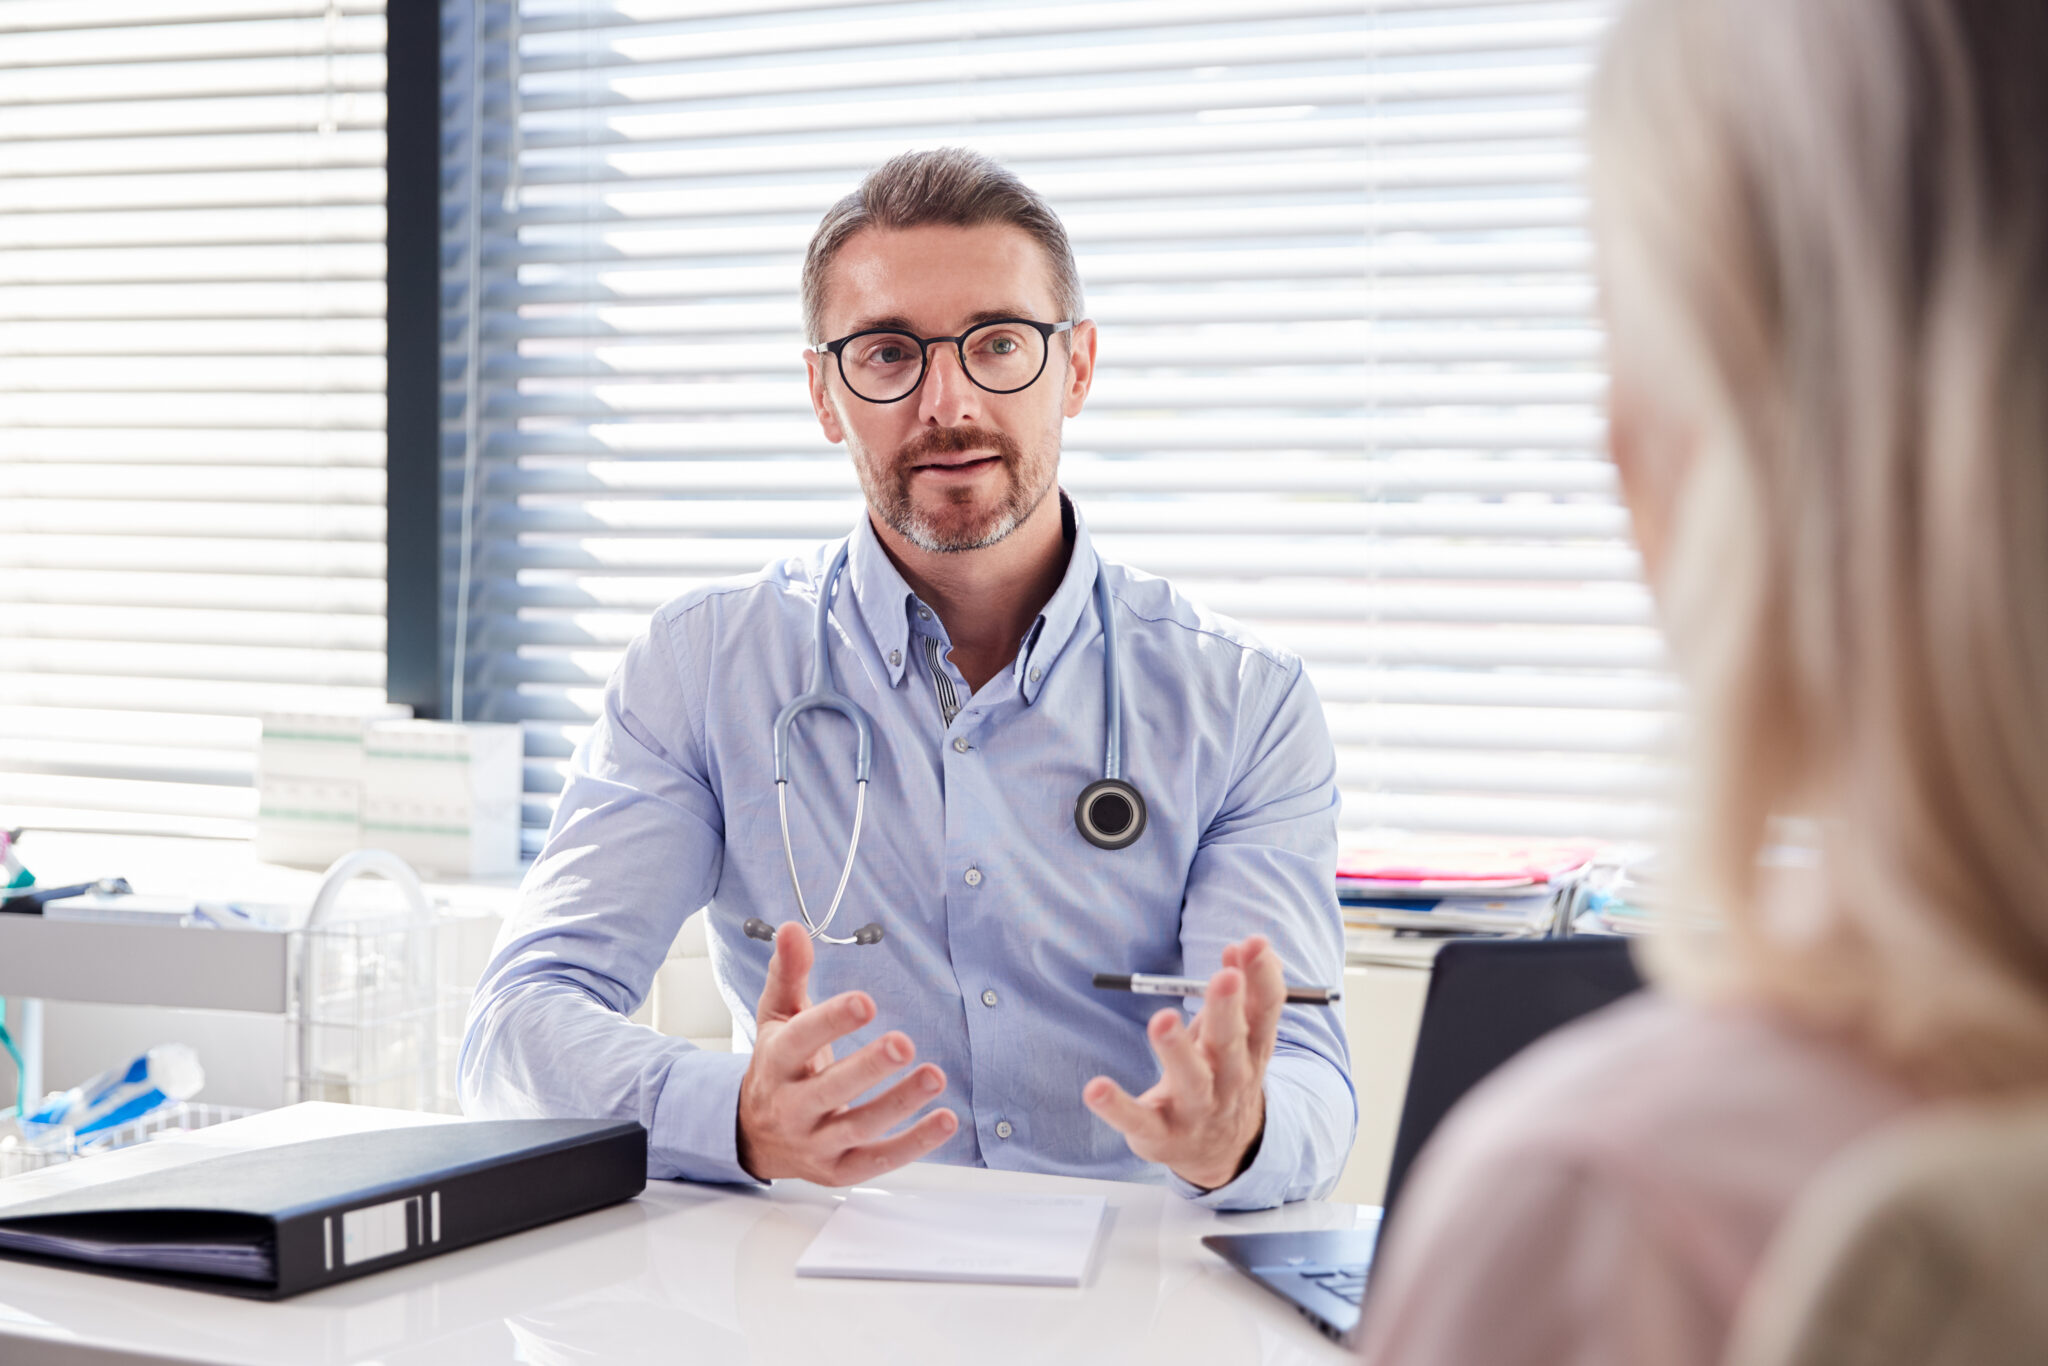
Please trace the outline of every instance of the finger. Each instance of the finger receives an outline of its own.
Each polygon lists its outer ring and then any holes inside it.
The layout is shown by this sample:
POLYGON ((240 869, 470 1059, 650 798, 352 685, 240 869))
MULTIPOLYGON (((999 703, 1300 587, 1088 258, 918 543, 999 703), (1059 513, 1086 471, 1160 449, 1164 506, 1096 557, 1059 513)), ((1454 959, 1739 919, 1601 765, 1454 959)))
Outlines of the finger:
POLYGON ((816 1104, 818 1114, 828 1114, 852 1103, 859 1097, 911 1063, 916 1053, 914 1043, 901 1032, 890 1031, 825 1069, 811 1084, 811 1094, 807 1099, 816 1104))
POLYGON ((1083 1087, 1083 1101, 1093 1113, 1133 1143, 1157 1142, 1166 1136, 1166 1122, 1157 1110, 1135 1099, 1109 1077, 1097 1076, 1083 1087))
MULTIPOLYGON (((1219 969, 1232 968, 1244 970, 1247 947, 1257 935, 1246 940, 1225 945, 1221 952, 1219 969)), ((1199 1009, 1196 1018, 1190 1022, 1192 1031, 1198 1040, 1204 1037, 1205 1031, 1202 1013, 1199 1009)))
POLYGON ((1214 1074, 1200 1047, 1188 1029, 1183 1027, 1176 1011, 1170 1009, 1157 1012, 1148 1023, 1148 1039, 1161 1064, 1163 1082, 1171 1094, 1193 1103, 1205 1103, 1213 1090, 1214 1074))
POLYGON ((808 975, 813 963, 813 948, 809 935, 796 922, 787 922, 778 929, 775 936, 765 984, 757 1005, 757 1022, 764 1023, 791 1019, 811 1005, 808 996, 808 975))
POLYGON ((1202 1012, 1201 1044, 1220 1088, 1231 1085, 1249 1070, 1245 1008, 1245 977, 1239 969, 1225 967, 1211 978, 1202 1012))
POLYGON ((928 1114, 900 1134, 878 1142, 850 1149, 834 1164, 837 1183, 846 1184, 869 1179, 923 1157, 952 1137, 960 1121, 951 1109, 939 1109, 928 1114))
POLYGON ((1262 936, 1253 936, 1247 943, 1246 950, 1238 966, 1245 974, 1247 983, 1246 1012, 1249 1047, 1254 1060, 1262 1066, 1272 1056, 1286 996, 1284 971, 1278 954, 1262 936))
POLYGON ((847 1111, 830 1122, 828 1130, 851 1147, 877 1139, 933 1101, 944 1091, 944 1073, 935 1065, 928 1064, 917 1069, 869 1103, 847 1111))
POLYGON ((799 1078, 806 1075, 814 1054, 870 1022, 875 1016, 875 1005, 865 992, 854 991, 841 994, 799 1013, 785 1023, 763 1047, 763 1051, 773 1050, 768 1064, 779 1074, 787 1078, 799 1078))

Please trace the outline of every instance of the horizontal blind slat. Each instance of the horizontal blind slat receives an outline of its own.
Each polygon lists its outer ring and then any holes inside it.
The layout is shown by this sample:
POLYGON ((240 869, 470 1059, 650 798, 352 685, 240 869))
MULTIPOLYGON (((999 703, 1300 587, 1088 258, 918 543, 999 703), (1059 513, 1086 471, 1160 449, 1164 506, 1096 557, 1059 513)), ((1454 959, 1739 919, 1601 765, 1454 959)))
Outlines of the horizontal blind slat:
MULTIPOLYGON (((1614 471, 1605 461, 1552 459, 1304 460, 1282 466, 1256 459, 1186 462, 1170 468, 1147 462, 1090 460, 1072 456, 1061 463, 1060 485, 1078 495, 1237 493, 1299 494, 1492 493, 1612 494, 1614 471)), ((750 496, 811 497, 858 492, 856 477, 846 460, 732 460, 704 459, 685 461, 576 461, 553 465, 532 459, 491 473, 494 490, 509 495, 666 498, 680 496, 710 499, 750 496)))
POLYGON ((10 566, 7 595, 12 603, 123 607, 175 607, 256 612, 299 612, 383 617, 386 605, 385 582, 381 576, 342 577, 309 575, 211 574, 200 572, 159 572, 143 575, 108 569, 39 569, 10 566))
POLYGON ((123 99, 91 104, 46 103, 14 106, 0 104, 0 140, 34 142, 151 136, 292 132, 318 128, 382 129, 388 108, 381 90, 329 91, 316 85, 305 92, 220 98, 123 99))
MULTIPOLYGON (((1353 153, 1366 145, 1397 150, 1439 144, 1493 144, 1574 138, 1580 126, 1580 113, 1567 103, 1517 101, 1514 106, 1473 112, 1320 111, 1314 119, 1271 122, 1196 122, 1179 126, 1103 124, 1080 131, 1045 128, 979 131, 976 144, 1037 182, 1050 175, 1103 177, 1114 173, 1092 168, 1102 161, 1143 164, 1142 158, 1210 157, 1226 175, 1241 164, 1228 158, 1275 152, 1353 153)), ((901 151, 944 144, 947 140, 922 129, 890 138, 838 139, 721 147, 650 138, 598 140, 522 149, 517 183, 546 212, 576 188, 622 181, 649 185, 656 193, 683 183, 709 182, 713 193, 726 190, 720 179, 824 172, 859 173, 901 151)), ((513 183, 501 170, 486 170, 485 187, 502 193, 513 183)), ((1378 168, 1361 167, 1361 180, 1378 168)))
MULTIPOLYGON (((1308 79, 1297 78, 1086 89, 1067 94, 1050 113, 1061 119, 1188 115, 1216 111, 1361 105, 1370 103, 1473 100, 1488 98, 1568 95, 1582 87, 1589 72, 1583 64, 1491 69, 1482 75, 1460 72, 1308 79)), ((536 119, 521 137, 530 147, 588 146, 658 139, 676 142, 837 134, 846 131, 979 123, 1023 122, 1012 109, 981 94, 964 97, 851 101, 835 105, 759 106, 704 110, 655 105, 581 111, 581 118, 536 119)), ((1034 109, 1033 121, 1047 115, 1034 109)))
MULTIPOLYGON (((774 16, 796 11, 820 13, 895 4, 898 0, 729 0, 630 0, 626 3, 598 5, 586 0, 525 0, 518 7, 517 29, 528 34, 628 31, 639 32, 658 27, 750 16, 774 16)), ((1246 0, 1203 0, 1199 3, 1153 5, 1162 22, 1177 14, 1191 23, 1213 22, 1218 16, 1254 15, 1286 19, 1356 13, 1356 0, 1270 0, 1253 10, 1246 0)), ((1390 15, 1479 7, 1509 11, 1522 6, 1551 6, 1555 0, 1373 0, 1375 11, 1390 15)), ((499 18, 491 30, 501 35, 510 23, 499 18)))
POLYGON ((251 719, 266 711, 360 713, 383 704, 385 696, 381 670, 374 685, 350 686, 286 679, 196 678, 181 674, 161 676, 104 673, 16 672, 0 670, 0 705, 55 708, 72 707, 157 711, 251 719))
POLYGON ((95 0, 90 7, 82 8, 73 0, 0 0, 0 34, 23 35, 52 30, 83 34, 96 30, 116 30, 144 24, 161 26, 173 22, 204 24, 265 19, 323 18, 331 12, 344 14, 383 13, 385 0, 190 0, 173 9, 162 0, 95 0))
POLYGON ((43 536, 146 536, 268 540, 288 536, 330 542, 383 544, 386 528, 382 503, 372 506, 331 506, 314 503, 239 503, 162 502, 151 500, 34 497, 11 499, 0 505, 0 534, 29 541, 43 536))
POLYGON ((1414 56, 1514 52, 1576 46, 1590 28, 1584 19, 1481 26, 1285 33, 1203 39, 1169 37, 1129 22, 1114 3, 1090 6, 1015 11, 1009 33, 990 31, 987 11, 957 21, 971 32, 974 48, 995 47, 1000 39, 1074 33, 1077 19, 1092 28, 1138 34, 1139 38, 1088 48, 1012 48, 933 63, 922 51, 959 40, 925 16, 842 29, 804 26, 726 34, 706 30, 678 37, 671 45, 644 44, 633 52, 589 48, 521 57, 523 110, 537 112, 608 105, 766 97, 861 89, 911 90, 928 85, 980 86, 999 81, 1053 78, 1068 80, 1189 68, 1368 61, 1414 56), (805 58, 784 67, 754 63, 721 70, 716 64, 737 57, 805 58), (920 49, 915 56, 871 56, 861 49, 920 49))
POLYGON ((251 573, 271 576, 298 575, 321 578, 381 578, 385 571, 385 555, 382 543, 307 543, 288 540, 228 540, 174 537, 31 534, 0 538, 0 566, 9 569, 123 570, 132 573, 251 573))
MULTIPOLYGON (((23 808, 67 809, 90 821, 104 812, 240 821, 253 821, 256 807, 255 794, 249 787, 181 781, 156 781, 62 774, 17 773, 0 770, 0 807, 13 811, 23 808)), ((162 829, 155 824, 138 822, 134 828, 162 829)), ((38 822, 62 828, 67 822, 61 820, 38 822)))
POLYGON ((60 640, 29 637, 11 639, 0 672, 18 674, 74 674, 110 678, 190 679, 238 683, 281 683, 363 689, 380 686, 385 675, 382 650, 311 649, 210 643, 205 650, 194 650, 189 643, 134 640, 60 640))
POLYGON ((226 429, 76 427, 14 428, 0 426, 0 458, 125 464, 142 461, 169 466, 239 464, 291 467, 338 467, 383 469, 385 446, 382 430, 342 431, 309 427, 226 429))

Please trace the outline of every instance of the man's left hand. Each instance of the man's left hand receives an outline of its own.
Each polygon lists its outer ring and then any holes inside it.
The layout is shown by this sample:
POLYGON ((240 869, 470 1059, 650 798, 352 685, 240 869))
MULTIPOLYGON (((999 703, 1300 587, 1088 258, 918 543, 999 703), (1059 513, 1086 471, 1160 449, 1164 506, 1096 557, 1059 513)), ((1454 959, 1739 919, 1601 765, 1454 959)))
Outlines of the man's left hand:
POLYGON ((1275 1047, 1286 987, 1278 956, 1261 935, 1223 949, 1223 967, 1210 980, 1201 1010, 1191 1025, 1182 1026, 1178 1009, 1161 1009, 1147 1024, 1148 1039, 1160 1061, 1162 1076, 1153 1087, 1134 1099, 1109 1077, 1095 1076, 1083 1089, 1083 1100, 1095 1114, 1120 1132, 1138 1157, 1160 1163, 1195 1186, 1210 1190, 1228 1184, 1248 1165, 1262 1136, 1264 1121, 1264 1073, 1275 1047))

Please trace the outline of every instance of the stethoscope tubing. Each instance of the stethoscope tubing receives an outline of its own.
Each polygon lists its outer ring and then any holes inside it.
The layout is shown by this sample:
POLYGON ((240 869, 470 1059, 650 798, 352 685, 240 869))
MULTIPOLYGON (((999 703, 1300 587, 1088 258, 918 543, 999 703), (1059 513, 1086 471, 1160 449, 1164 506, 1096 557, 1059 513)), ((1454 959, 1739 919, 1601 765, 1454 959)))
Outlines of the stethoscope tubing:
POLYGON ((848 886, 861 833, 868 782, 864 778, 857 781, 856 807, 851 835, 839 882, 823 919, 814 923, 806 902, 794 859, 787 806, 788 780, 780 778, 777 783, 778 806, 787 866, 801 915, 812 937, 834 944, 851 944, 857 942, 853 937, 832 937, 828 932, 848 886))
MULTIPOLYGON (((864 820, 865 803, 872 770, 873 735, 871 718, 853 699, 838 691, 830 656, 832 631, 831 604, 849 558, 850 542, 841 544, 821 582, 814 617, 814 654, 808 688, 778 712, 771 735, 780 825, 786 864, 801 916, 811 938, 834 944, 878 943, 881 930, 871 924, 852 937, 832 936, 828 931, 849 885, 864 820), (790 728, 800 715, 819 708, 834 711, 848 719, 856 729, 856 806, 849 842, 834 895, 822 920, 812 918, 796 867, 788 811, 790 728)), ((1077 806, 1077 824, 1090 842, 1109 849, 1125 847, 1141 834, 1145 823, 1143 797, 1122 778, 1120 644, 1107 577, 1098 566, 1094 591, 1103 638, 1104 660, 1105 749, 1103 779, 1085 789, 1077 806), (1122 833, 1105 835, 1096 830, 1088 809, 1098 789, 1111 788, 1132 810, 1135 822, 1122 833)), ((748 922, 748 933, 757 937, 770 936, 766 923, 748 922)))
POLYGON ((1120 648, 1107 577, 1098 570, 1095 586, 1095 594, 1103 637, 1104 653, 1105 746, 1104 779, 1121 780, 1122 737, 1121 723, 1120 648))

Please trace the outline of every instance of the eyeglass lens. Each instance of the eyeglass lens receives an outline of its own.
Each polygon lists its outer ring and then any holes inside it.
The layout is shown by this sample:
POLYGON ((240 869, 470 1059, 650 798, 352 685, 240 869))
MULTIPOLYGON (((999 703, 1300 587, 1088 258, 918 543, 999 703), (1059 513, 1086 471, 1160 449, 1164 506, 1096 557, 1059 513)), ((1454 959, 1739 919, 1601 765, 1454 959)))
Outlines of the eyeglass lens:
MULTIPOLYGON (((1028 387, 1045 367, 1046 338, 1034 328, 1000 321, 975 327, 960 339, 960 357, 967 376, 977 385, 992 392, 1009 393, 1028 387)), ((856 395, 873 403, 899 400, 916 388, 926 367, 923 349, 917 337, 893 333, 871 333, 854 338, 841 349, 839 357, 843 378, 856 395)))

